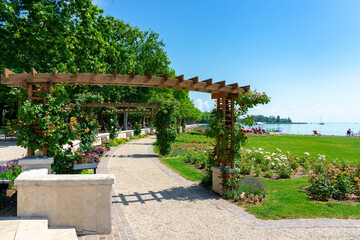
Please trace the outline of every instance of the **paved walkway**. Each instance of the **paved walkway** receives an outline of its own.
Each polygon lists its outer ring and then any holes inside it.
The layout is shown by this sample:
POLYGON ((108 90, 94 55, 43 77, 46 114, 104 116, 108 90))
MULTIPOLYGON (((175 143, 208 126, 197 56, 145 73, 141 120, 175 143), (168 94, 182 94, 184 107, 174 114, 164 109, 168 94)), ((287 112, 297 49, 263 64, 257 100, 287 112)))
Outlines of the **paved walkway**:
POLYGON ((360 239, 360 220, 305 219, 295 220, 271 220, 267 221, 258 219, 247 213, 240 208, 221 199, 216 195, 184 179, 160 163, 152 149, 152 143, 156 137, 150 137, 125 144, 109 153, 109 157, 104 159, 103 163, 107 162, 109 172, 116 175, 116 184, 114 184, 113 207, 113 234, 106 236, 87 236, 79 239, 209 239, 351 239, 360 239))
POLYGON ((12 140, 8 140, 10 141, 0 141, 0 165, 2 162, 6 162, 12 160, 13 160, 24 157, 27 153, 27 151, 26 149, 16 145, 16 141, 12 140))

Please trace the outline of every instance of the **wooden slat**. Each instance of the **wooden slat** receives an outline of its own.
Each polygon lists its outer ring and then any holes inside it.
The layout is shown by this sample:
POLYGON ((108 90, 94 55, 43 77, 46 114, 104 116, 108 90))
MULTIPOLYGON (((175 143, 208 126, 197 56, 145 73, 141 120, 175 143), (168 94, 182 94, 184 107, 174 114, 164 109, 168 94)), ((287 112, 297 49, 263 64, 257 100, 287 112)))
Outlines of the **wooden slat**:
POLYGON ((116 68, 113 72, 114 80, 116 80, 117 76, 117 70, 116 68))
POLYGON ((90 103, 82 104, 81 106, 82 108, 91 107, 135 107, 152 108, 161 108, 161 105, 155 104, 137 103, 115 103, 109 102, 107 103, 90 103))
POLYGON ((31 68, 31 74, 34 79, 37 74, 38 74, 36 70, 32 67, 31 68))
POLYGON ((249 86, 238 87, 234 84, 229 85, 225 85, 224 81, 212 84, 212 79, 209 79, 199 82, 197 77, 185 81, 181 75, 176 78, 169 78, 167 73, 161 77, 155 77, 149 74, 142 76, 135 75, 135 71, 128 75, 112 74, 96 74, 96 77, 94 81, 94 74, 88 73, 83 73, 79 74, 77 68, 75 73, 35 73, 35 78, 33 77, 34 71, 30 74, 17 74, 6 71, 1 77, 1 82, 9 86, 24 86, 25 83, 31 79, 31 82, 35 84, 48 83, 49 81, 53 84, 71 83, 75 83, 79 85, 108 85, 131 86, 147 87, 166 88, 181 89, 185 90, 202 92, 215 94, 213 93, 223 92, 229 94, 235 94, 240 92, 249 90, 249 86))
POLYGON ((195 77, 194 77, 190 79, 187 79, 193 81, 194 84, 198 83, 198 76, 197 76, 195 77))
POLYGON ((5 78, 9 78, 10 76, 8 75, 12 74, 16 74, 15 73, 6 68, 3 69, 3 76, 4 74, 5 78))

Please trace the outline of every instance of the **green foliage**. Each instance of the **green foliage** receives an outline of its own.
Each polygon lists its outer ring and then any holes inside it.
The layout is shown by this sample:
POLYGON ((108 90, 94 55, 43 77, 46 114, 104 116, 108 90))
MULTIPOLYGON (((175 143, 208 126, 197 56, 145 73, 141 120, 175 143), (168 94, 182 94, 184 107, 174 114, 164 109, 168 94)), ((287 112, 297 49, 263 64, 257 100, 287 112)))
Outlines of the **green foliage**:
POLYGON ((177 111, 178 105, 176 101, 169 100, 163 103, 161 109, 156 112, 153 123, 156 130, 158 132, 156 136, 160 154, 165 156, 170 153, 171 148, 171 144, 175 141, 176 137, 176 132, 175 128, 177 111))
POLYGON ((201 181, 204 175, 207 175, 203 173, 202 173, 197 169, 191 165, 188 164, 184 162, 185 158, 186 157, 172 157, 170 158, 161 158, 160 161, 181 175, 185 178, 191 181, 201 181))
POLYGON ((78 173, 81 174, 94 174, 94 172, 89 170, 82 170, 78 173))
POLYGON ((69 120, 74 118, 75 113, 69 100, 63 97, 53 97, 49 94, 47 103, 44 108, 43 104, 36 104, 26 101, 20 109, 18 115, 18 121, 13 122, 14 129, 18 138, 17 145, 24 147, 29 147, 34 150, 43 148, 43 146, 49 148, 49 155, 52 156, 56 150, 60 148, 71 140, 75 139, 76 133, 78 128, 76 119, 73 121, 69 120))
POLYGON ((55 153, 55 157, 54 162, 51 167, 52 171, 56 173, 57 174, 73 174, 74 172, 73 167, 75 162, 81 162, 82 160, 80 153, 67 150, 63 151, 62 149, 58 149, 55 153))
POLYGON ((205 153, 203 152, 198 152, 200 153, 189 151, 188 151, 186 155, 186 159, 185 161, 190 163, 195 164, 201 168, 205 168, 207 165, 207 157, 205 153))
POLYGON ((344 168, 349 164, 354 164, 358 163, 359 157, 360 138, 339 137, 321 136, 323 137, 309 136, 289 135, 265 136, 259 138, 255 136, 262 136, 260 135, 248 135, 247 145, 243 146, 248 149, 257 148, 255 149, 262 148, 268 152, 275 152, 278 147, 283 152, 287 151, 291 152, 296 157, 304 157, 304 152, 308 152, 312 156, 318 156, 318 154, 324 155, 325 154, 327 158, 340 164, 341 160, 344 168))
POLYGON ((199 122, 204 123, 208 123, 210 122, 211 114, 210 112, 204 111, 206 112, 202 112, 201 121, 199 122))
POLYGON ((114 139, 117 138, 119 130, 118 115, 114 114, 115 115, 110 115, 110 117, 108 123, 110 134, 110 139, 114 139))
POLYGON ((134 133, 136 135, 140 135, 141 134, 141 130, 142 126, 140 123, 136 122, 135 122, 132 127, 133 127, 134 133))
POLYGON ((280 116, 277 116, 276 118, 273 116, 268 117, 261 115, 253 115, 251 116, 254 120, 254 122, 258 122, 275 123, 292 123, 292 120, 289 118, 280 118, 280 116))
POLYGON ((112 139, 108 141, 107 141, 103 144, 106 146, 119 146, 119 145, 127 142, 131 140, 124 138, 119 138, 117 139, 112 139))
POLYGON ((246 116, 249 109, 254 107, 260 104, 266 104, 270 101, 265 93, 260 94, 255 91, 249 91, 245 93, 240 93, 240 97, 235 100, 235 115, 236 119, 243 118, 240 124, 235 124, 234 134, 232 134, 232 129, 225 126, 224 120, 221 112, 214 109, 211 113, 208 128, 208 136, 209 136, 218 140, 214 148, 220 153, 220 158, 226 164, 224 165, 232 166, 235 159, 240 158, 240 147, 245 144, 247 137, 242 127, 245 125, 250 126, 253 124, 253 120, 250 116, 246 116), (233 152, 229 153, 226 149, 231 149, 230 143, 233 143, 234 148, 233 152), (228 140, 230 138, 231 142, 228 140))
POLYGON ((292 178, 279 181, 280 180, 261 179, 265 184, 268 194, 264 203, 256 206, 245 206, 246 211, 254 215, 258 218, 265 219, 284 219, 307 218, 355 218, 360 219, 360 204, 350 204, 335 202, 325 202, 312 201, 305 190, 309 183, 306 177, 302 177, 300 178, 292 178))
POLYGON ((258 179, 253 177, 245 176, 239 172, 233 172, 230 174, 226 172, 225 181, 225 190, 224 197, 231 200, 236 201, 241 201, 245 202, 256 203, 262 200, 266 195, 266 190, 262 182, 258 179))
POLYGON ((9 188, 12 188, 14 184, 14 181, 17 177, 22 171, 20 166, 13 164, 11 168, 0 173, 0 179, 11 179, 11 184, 9 184, 9 188))
POLYGON ((346 169, 339 169, 339 168, 326 171, 309 177, 310 185, 308 189, 310 195, 316 199, 323 200, 327 200, 331 198, 336 199, 345 199, 351 194, 359 196, 360 194, 360 187, 359 183, 360 179, 360 169, 356 168, 352 169, 349 165, 346 169))

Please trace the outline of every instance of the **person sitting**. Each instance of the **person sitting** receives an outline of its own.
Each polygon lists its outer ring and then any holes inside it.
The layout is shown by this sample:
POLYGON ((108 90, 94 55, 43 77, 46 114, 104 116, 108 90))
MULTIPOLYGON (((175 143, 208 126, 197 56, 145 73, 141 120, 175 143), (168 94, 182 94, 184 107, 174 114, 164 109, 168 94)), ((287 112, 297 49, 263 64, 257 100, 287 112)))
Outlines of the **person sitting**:
POLYGON ((347 131, 347 135, 348 137, 351 136, 352 132, 351 129, 348 129, 347 131))

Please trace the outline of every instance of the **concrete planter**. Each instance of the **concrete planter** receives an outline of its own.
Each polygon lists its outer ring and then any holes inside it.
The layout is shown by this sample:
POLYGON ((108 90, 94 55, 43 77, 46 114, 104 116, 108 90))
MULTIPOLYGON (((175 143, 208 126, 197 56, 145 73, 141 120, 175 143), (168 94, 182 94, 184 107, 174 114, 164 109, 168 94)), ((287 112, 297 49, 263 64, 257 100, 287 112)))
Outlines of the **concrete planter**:
MULTIPOLYGON (((220 195, 223 195, 222 179, 221 174, 221 167, 213 167, 211 168, 212 172, 212 190, 220 195)), ((229 168, 229 172, 232 173, 235 169, 233 168, 229 168)))

